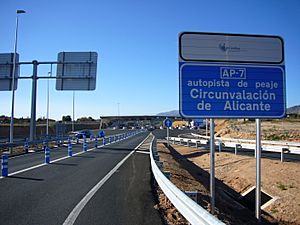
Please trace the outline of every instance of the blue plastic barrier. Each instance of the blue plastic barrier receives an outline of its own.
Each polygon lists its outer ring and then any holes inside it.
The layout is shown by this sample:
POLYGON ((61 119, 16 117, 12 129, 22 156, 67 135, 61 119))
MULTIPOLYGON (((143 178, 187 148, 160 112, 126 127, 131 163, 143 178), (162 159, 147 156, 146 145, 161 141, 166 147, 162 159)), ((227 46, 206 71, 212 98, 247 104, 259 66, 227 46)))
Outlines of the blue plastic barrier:
POLYGON ((71 157, 72 157, 72 146, 71 139, 69 139, 68 142, 68 156, 71 157))
POLYGON ((2 155, 1 160, 1 172, 3 177, 7 177, 8 175, 8 155, 2 155))

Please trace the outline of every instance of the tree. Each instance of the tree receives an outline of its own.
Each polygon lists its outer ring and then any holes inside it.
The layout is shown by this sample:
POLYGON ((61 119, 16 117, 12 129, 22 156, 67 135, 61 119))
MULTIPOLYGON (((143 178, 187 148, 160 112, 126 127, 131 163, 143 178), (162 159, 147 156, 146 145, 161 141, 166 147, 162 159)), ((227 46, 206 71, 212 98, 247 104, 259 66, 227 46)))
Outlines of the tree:
POLYGON ((72 120, 70 115, 66 115, 68 116, 62 116, 62 121, 65 122, 71 122, 72 120))

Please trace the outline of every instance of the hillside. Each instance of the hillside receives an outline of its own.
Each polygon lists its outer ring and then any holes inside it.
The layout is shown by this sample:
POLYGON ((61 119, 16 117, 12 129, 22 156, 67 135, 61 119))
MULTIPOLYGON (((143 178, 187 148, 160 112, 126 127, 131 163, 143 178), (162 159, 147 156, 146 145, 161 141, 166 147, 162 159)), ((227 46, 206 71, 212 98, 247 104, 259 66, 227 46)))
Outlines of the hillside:
POLYGON ((296 106, 291 107, 287 109, 287 114, 295 114, 300 115, 300 105, 296 105, 296 106))

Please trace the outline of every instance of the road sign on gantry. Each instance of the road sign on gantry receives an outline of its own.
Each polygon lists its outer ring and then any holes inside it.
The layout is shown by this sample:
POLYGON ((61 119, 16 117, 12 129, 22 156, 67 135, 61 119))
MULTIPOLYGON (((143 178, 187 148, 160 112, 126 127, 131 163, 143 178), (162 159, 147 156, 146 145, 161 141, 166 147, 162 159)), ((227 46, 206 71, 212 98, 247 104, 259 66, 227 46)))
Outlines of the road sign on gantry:
POLYGON ((98 54, 95 52, 60 52, 58 55, 58 61, 56 79, 56 90, 95 90, 96 86, 97 62, 98 54))
MULTIPOLYGON (((7 91, 12 90, 12 85, 13 65, 13 61, 14 53, 1 53, 0 56, 0 91, 7 91)), ((16 62, 15 67, 15 75, 14 90, 18 89, 17 88, 18 79, 19 75, 19 55, 20 54, 16 53, 16 57, 15 62, 16 62)))
POLYGON ((179 73, 180 95, 180 113, 183 117, 192 118, 281 118, 285 116, 286 103, 285 84, 285 72, 283 46, 283 40, 277 36, 248 35, 226 34, 185 32, 180 34, 179 39, 179 73))

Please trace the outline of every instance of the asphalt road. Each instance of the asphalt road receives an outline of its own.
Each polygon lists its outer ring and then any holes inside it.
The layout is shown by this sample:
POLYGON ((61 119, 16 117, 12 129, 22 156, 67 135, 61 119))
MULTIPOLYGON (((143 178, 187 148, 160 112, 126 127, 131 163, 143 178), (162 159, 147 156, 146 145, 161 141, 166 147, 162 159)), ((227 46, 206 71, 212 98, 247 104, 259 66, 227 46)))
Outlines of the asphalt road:
MULTIPOLYGON (((0 224, 10 225, 11 224, 15 225, 30 224, 30 225, 41 224, 46 225, 63 224, 77 206, 97 184, 101 183, 108 174, 113 171, 112 176, 103 183, 82 209, 75 219, 75 224, 162 224, 161 219, 158 213, 154 208, 155 203, 151 192, 150 179, 151 178, 149 160, 149 155, 140 153, 132 152, 145 138, 149 132, 145 132, 121 141, 59 161, 1 179, 0 180, 0 224), (130 153, 133 154, 114 172, 113 170, 116 166, 121 161, 130 153)), ((23 163, 30 167, 32 161, 39 162, 43 154, 38 153, 34 153, 10 159, 9 165, 12 170, 20 169, 19 164, 23 163)), ((74 147, 75 151, 82 151, 81 147, 74 147)), ((57 156, 63 153, 57 153, 57 156)))

